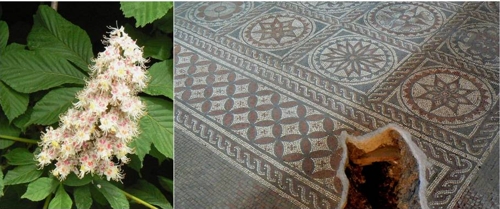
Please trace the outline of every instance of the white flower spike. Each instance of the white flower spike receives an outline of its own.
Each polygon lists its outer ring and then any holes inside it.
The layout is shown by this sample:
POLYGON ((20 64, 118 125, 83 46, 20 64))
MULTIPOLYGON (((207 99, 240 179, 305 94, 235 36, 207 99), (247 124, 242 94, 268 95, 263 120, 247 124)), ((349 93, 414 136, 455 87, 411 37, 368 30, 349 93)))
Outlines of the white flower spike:
POLYGON ((145 114, 145 106, 136 94, 146 87, 148 80, 145 64, 147 60, 143 58, 143 51, 124 31, 124 27, 112 28, 112 30, 103 42, 106 46, 104 52, 99 53, 97 59, 93 60, 94 65, 90 67, 91 73, 84 89, 79 92, 76 96, 79 101, 65 113, 60 116, 59 128, 48 127, 39 144, 42 149, 36 156, 39 166, 44 167, 56 160, 55 169, 51 173, 62 181, 73 171, 79 178, 83 178, 85 174, 96 174, 100 176, 105 176, 107 180, 121 181, 124 176, 120 168, 122 164, 127 163, 131 160, 125 156, 134 151, 128 146, 133 139, 139 135, 138 124, 139 119, 145 114))

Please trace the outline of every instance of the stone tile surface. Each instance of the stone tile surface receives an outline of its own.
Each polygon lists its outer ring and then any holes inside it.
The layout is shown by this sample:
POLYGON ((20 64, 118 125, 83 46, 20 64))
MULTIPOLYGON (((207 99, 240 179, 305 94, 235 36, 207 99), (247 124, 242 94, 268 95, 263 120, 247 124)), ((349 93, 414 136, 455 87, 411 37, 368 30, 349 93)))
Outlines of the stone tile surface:
POLYGON ((427 155, 432 165, 429 174, 427 194, 430 208, 485 208, 498 207, 499 72, 499 2, 187 2, 176 2, 174 40, 176 116, 175 132, 183 135, 176 135, 176 189, 175 199, 177 208, 215 207, 266 208, 257 205, 266 202, 278 208, 287 208, 292 205, 302 208, 338 208, 342 191, 347 190, 339 181, 340 156, 344 151, 337 139, 343 131, 353 134, 365 134, 391 123, 396 123, 412 134, 413 140, 427 155), (247 192, 237 193, 238 188, 248 188, 247 192), (201 165, 197 159, 203 159, 208 165, 201 165), (203 154, 203 149, 211 150, 211 154, 203 154))

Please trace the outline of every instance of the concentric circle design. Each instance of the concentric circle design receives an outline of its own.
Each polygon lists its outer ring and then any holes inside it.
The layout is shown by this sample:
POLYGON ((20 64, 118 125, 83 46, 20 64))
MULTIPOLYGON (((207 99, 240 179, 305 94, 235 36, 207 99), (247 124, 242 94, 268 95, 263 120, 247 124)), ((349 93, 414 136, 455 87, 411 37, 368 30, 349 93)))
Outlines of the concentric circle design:
POLYGON ((258 48, 274 49, 287 47, 302 41, 312 33, 313 24, 308 18, 286 13, 272 13, 274 14, 265 15, 251 22, 243 28, 243 40, 247 43, 258 48))
POLYGON ((312 60, 313 67, 322 74, 323 74, 335 80, 345 82, 361 82, 374 79, 382 75, 394 66, 394 52, 382 43, 372 40, 364 38, 351 36, 345 36, 343 37, 333 38, 319 46, 313 53, 312 60))
POLYGON ((237 19, 245 14, 250 10, 252 6, 252 2, 206 2, 192 8, 189 13, 188 18, 193 21, 207 26, 219 26, 228 24, 228 22, 232 20, 237 19))
POLYGON ((492 24, 468 24, 461 27, 454 33, 452 35, 449 41, 450 48, 451 48, 453 53, 465 59, 482 65, 493 66, 499 66, 499 29, 498 25, 492 24))
POLYGON ((412 74, 409 78, 405 80, 402 86, 402 99, 404 103, 411 111, 427 120, 443 124, 458 124, 472 121, 482 116, 491 108, 492 102, 492 96, 488 89, 487 85, 474 76, 454 69, 449 69, 431 68, 412 74))
POLYGON ((309 1, 300 3, 308 8, 318 11, 324 12, 335 13, 345 12, 350 10, 356 7, 361 5, 361 2, 334 2, 322 1, 324 2, 318 1, 309 1))
POLYGON ((384 3, 370 11, 367 15, 367 21, 370 26, 378 30, 391 34, 404 37, 414 37, 427 35, 436 31, 442 24, 443 16, 437 9, 421 3, 384 3))

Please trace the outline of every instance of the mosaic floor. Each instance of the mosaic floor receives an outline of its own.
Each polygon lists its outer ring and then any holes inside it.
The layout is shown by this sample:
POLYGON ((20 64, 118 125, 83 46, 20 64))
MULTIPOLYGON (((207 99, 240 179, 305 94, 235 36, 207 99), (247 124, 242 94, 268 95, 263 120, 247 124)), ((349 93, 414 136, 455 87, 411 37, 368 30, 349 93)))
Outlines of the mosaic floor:
POLYGON ((175 207, 181 208, 339 208, 340 193, 345 190, 339 179, 339 157, 345 151, 336 140, 343 131, 356 135, 366 134, 390 123, 398 124, 413 135, 412 140, 426 153, 432 166, 429 172, 427 195, 430 208, 490 208, 499 206, 498 190, 499 90, 499 2, 429 2, 423 3, 289 2, 230 2, 180 3, 175 4, 175 95, 176 99, 175 150, 175 207))

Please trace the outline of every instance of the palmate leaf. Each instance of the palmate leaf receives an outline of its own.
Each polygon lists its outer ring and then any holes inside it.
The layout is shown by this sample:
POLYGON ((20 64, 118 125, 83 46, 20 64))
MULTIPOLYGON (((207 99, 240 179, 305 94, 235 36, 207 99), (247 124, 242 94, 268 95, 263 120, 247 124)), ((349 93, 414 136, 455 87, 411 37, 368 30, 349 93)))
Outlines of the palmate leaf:
POLYGON ((167 97, 173 99, 173 60, 167 60, 155 64, 149 68, 148 72, 151 79, 147 87, 144 92, 150 95, 162 95, 167 97))
POLYGON ((1 105, 4 112, 8 118, 10 123, 11 122, 17 117, 25 112, 27 108, 29 100, 29 95, 27 94, 20 93, 14 90, 5 84, 1 81, 0 82, 0 105, 1 105))
POLYGON ((2 53, 6 47, 9 36, 9 31, 7 23, 4 21, 0 21, 0 53, 2 53))
POLYGON ((37 102, 33 109, 30 120, 27 125, 33 124, 48 125, 55 123, 59 120, 59 115, 67 110, 73 103, 77 101, 75 94, 83 88, 79 87, 63 87, 61 88, 55 89, 46 94, 41 100, 37 102))
POLYGON ((121 9, 125 17, 134 17, 136 20, 136 27, 142 27, 149 23, 153 22, 153 21, 162 17, 169 11, 169 9, 173 7, 173 2, 121 2, 121 9))
POLYGON ((12 185, 26 183, 30 182, 36 179, 41 176, 43 172, 42 170, 38 170, 36 165, 32 164, 34 165, 25 165, 16 167, 12 170, 9 170, 5 176, 4 181, 5 185, 12 185))
POLYGON ((59 183, 58 181, 52 178, 44 177, 42 177, 32 182, 28 185, 27 191, 23 194, 21 198, 26 198, 32 201, 40 201, 44 199, 55 190, 59 183))
POLYGON ((48 53, 33 52, 24 50, 20 50, 18 51, 13 51, 7 54, 0 59, 0 79, 3 81, 15 90, 24 93, 30 93, 55 87, 65 83, 84 84, 83 78, 87 76, 78 70, 66 60, 48 53))
POLYGON ((32 50, 53 54, 64 58, 72 62, 84 71, 89 71, 88 67, 91 63, 91 58, 93 57, 91 41, 89 37, 85 31, 79 27, 66 20, 59 14, 47 5, 41 5, 34 17, 34 24, 28 36, 28 47, 32 50))
POLYGON ((126 189, 127 192, 142 200, 151 204, 156 205, 164 209, 168 208, 172 208, 168 201, 163 195, 160 190, 153 185, 148 182, 144 180, 138 180, 137 183, 126 189))
POLYGON ((141 97, 142 101, 147 105, 147 115, 143 116, 140 121, 140 127, 141 133, 137 139, 133 142, 131 146, 136 149, 136 153, 142 162, 145 154, 150 150, 151 143, 157 148, 159 152, 169 158, 173 158, 173 103, 164 99, 149 97, 141 97))
POLYGON ((107 181, 103 180, 96 180, 96 189, 101 192, 110 204, 112 208, 117 209, 129 208, 129 203, 124 194, 121 190, 112 184, 107 181))
POLYGON ((51 200, 48 208, 51 209, 52 209, 71 208, 73 203, 70 197, 65 190, 63 185, 60 185, 53 199, 51 200))

